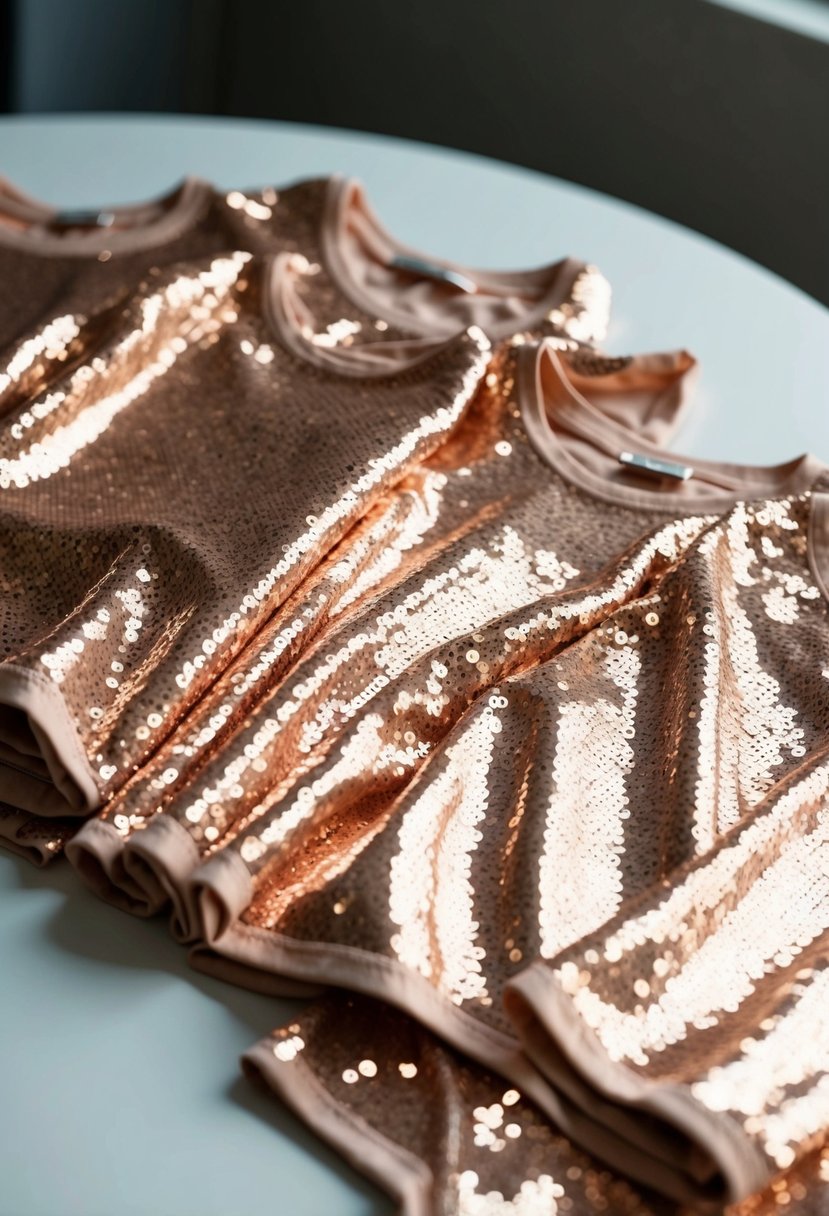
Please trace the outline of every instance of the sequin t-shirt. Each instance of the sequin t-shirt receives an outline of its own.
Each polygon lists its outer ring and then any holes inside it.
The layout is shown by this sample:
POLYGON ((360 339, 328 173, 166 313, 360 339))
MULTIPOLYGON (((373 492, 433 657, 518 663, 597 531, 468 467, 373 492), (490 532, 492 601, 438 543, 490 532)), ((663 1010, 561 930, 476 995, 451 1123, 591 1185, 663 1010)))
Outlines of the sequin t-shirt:
POLYGON ((287 349, 269 320, 266 299, 279 291, 278 265, 236 253, 156 274, 124 309, 113 334, 82 367, 59 379, 2 431, 0 447, 4 660, 0 667, 3 800, 42 814, 90 811, 106 798, 145 760, 239 650, 345 532, 409 467, 436 449, 462 415, 485 368, 488 342, 477 328, 406 353, 397 345, 397 370, 355 368, 347 352, 341 369, 324 368, 287 349))
MULTIPOLYGON (((813 491, 734 506, 707 522, 679 560, 640 594, 545 666, 503 682, 471 710, 375 833, 325 869, 278 919, 272 915, 281 893, 273 886, 258 925, 273 923, 283 937, 274 970, 373 991, 410 1009, 450 1041, 507 1076, 577 1140, 626 1173, 682 1202, 717 1208, 770 1186, 778 1173, 823 1147, 829 1121, 824 1093, 829 1039, 824 988, 827 956, 826 757, 829 711, 825 685, 829 634, 825 588, 828 498, 820 480, 813 491), (373 955, 362 969, 359 954, 370 942, 373 955), (519 1040, 538 1072, 515 1052, 519 1040)), ((256 897, 242 921, 255 926, 256 897)))
MULTIPOLYGON (((531 365, 541 368, 554 420, 574 401, 601 436, 610 425, 607 404, 634 417, 668 416, 684 396, 693 361, 685 354, 609 360, 527 345, 503 350, 490 365, 485 383, 453 436, 400 482, 301 587, 184 725, 83 830, 69 848, 72 859, 101 892, 153 908, 166 896, 173 898, 177 932, 188 938, 198 931, 188 910, 186 876, 206 857, 231 886, 234 914, 243 908, 258 881, 284 888, 285 903, 304 890, 300 866, 287 886, 277 874, 283 858, 312 857, 311 838, 330 829, 345 843, 364 816, 382 815, 474 699, 510 671, 534 664, 585 630, 605 609, 605 597, 627 595, 639 574, 623 563, 614 590, 594 592, 595 577, 623 545, 654 530, 654 511, 615 513, 573 484, 545 461, 528 432, 540 402, 531 365), (564 604, 558 631, 539 627, 547 604, 564 604), (515 382, 518 351, 525 354, 521 389, 515 382)), ((641 437, 621 425, 605 442, 627 449, 641 437)), ((667 534, 652 544, 672 553, 676 537, 667 534)))
MULTIPOLYGON (((826 600, 829 484, 817 461, 804 460, 776 473, 699 464, 691 480, 705 508, 669 562, 652 566, 634 593, 548 662, 499 682, 475 702, 387 812, 373 815, 340 839, 330 828, 259 883, 239 927, 221 932, 212 953, 228 951, 234 975, 267 959, 274 974, 366 991, 405 1007, 447 1041, 507 1079, 573 1139, 620 1172, 696 1211, 744 1200, 743 1211, 765 1210, 777 1194, 798 1194, 813 1212, 826 1200, 824 1148, 829 1122, 825 1093, 829 1038, 824 987, 829 933, 826 861, 829 619, 826 600), (757 493, 763 478, 791 491, 781 496, 737 499, 735 481, 757 493)), ((361 1054, 340 1069, 316 1047, 311 1064, 332 1105, 350 1105, 351 1086, 364 1083, 358 1060, 368 1059, 396 1094, 398 1061, 390 1044, 368 1041, 360 1013, 361 1054)), ((480 1101, 465 1166, 505 1193, 536 1186, 538 1165, 523 1179, 480 1166, 487 1140, 505 1140, 491 1123, 501 1099, 493 1082, 491 1102, 480 1101)), ((643 493, 604 485, 620 511, 640 504, 643 493)), ((335 1125, 311 1105, 305 1115, 330 1135, 335 1125)), ((216 916, 214 878, 207 872, 207 917, 216 916)), ((445 1083, 453 1068, 434 1044, 445 1083)), ((304 1045, 302 1027, 277 1039, 304 1045)), ((276 1051, 273 1043, 256 1053, 258 1066, 276 1051)), ((644 551, 636 545, 625 558, 632 566, 644 551)))
MULTIPOLYGON (((294 278, 292 311, 297 328, 325 356, 329 347, 360 348, 374 371, 395 361, 395 342, 414 338, 437 341, 480 319, 494 338, 518 327, 552 335, 563 348, 597 340, 605 332, 610 289, 598 271, 568 258, 537 270, 506 273, 478 272, 420 254, 401 245, 383 229, 358 184, 331 177, 249 195, 233 190, 222 200, 197 183, 185 186, 181 204, 209 249, 211 228, 203 209, 226 220, 219 243, 232 240, 236 247, 294 252, 308 272, 294 278), (306 322, 313 310, 313 333, 306 322)), ((122 261, 136 242, 156 266, 164 260, 145 232, 133 232, 139 218, 154 219, 152 208, 109 212, 115 231, 109 233, 112 257, 98 262, 103 232, 83 229, 80 217, 57 235, 53 212, 18 197, 17 208, 30 217, 28 229, 12 235, 16 253, 36 269, 58 274, 62 288, 48 287, 55 297, 79 307, 124 281, 144 263, 122 261), (114 277, 114 254, 125 269, 114 277)), ((8 440, 31 439, 32 408, 51 411, 56 382, 68 367, 76 368, 75 390, 98 368, 101 349, 116 343, 123 316, 115 306, 87 319, 81 314, 50 320, 7 352, 2 409, 8 414, 8 440)), ((32 739, 27 729, 7 720, 3 744, 8 750, 6 768, 16 776, 3 787, 12 805, 0 805, 0 836, 5 845, 39 863, 58 853, 74 830, 71 819, 56 817, 65 796, 31 785, 30 778, 61 776, 62 758, 43 750, 43 740, 32 739)), ((182 222, 175 199, 167 201, 162 220, 147 226, 157 238, 161 226, 169 238, 182 222)), ((643 422, 644 432, 657 436, 666 420, 659 414, 643 422)), ((182 365, 180 360, 164 374, 165 386, 176 380, 182 365)), ((165 255, 187 248, 171 244, 165 255)))

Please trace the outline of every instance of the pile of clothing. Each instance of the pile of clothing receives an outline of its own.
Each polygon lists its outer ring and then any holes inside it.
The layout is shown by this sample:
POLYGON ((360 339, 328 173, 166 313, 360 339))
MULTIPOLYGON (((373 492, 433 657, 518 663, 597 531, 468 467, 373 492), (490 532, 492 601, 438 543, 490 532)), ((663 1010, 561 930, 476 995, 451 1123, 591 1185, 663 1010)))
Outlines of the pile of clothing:
POLYGON ((686 351, 617 357, 602 352, 611 292, 599 270, 568 258, 521 272, 476 271, 406 248, 383 228, 358 183, 335 177, 256 191, 223 193, 196 179, 151 205, 62 213, 0 185, 0 747, 0 844, 39 865, 63 856, 104 900, 142 916, 165 914, 196 968, 263 992, 313 998, 298 1018, 249 1050, 243 1065, 416 1216, 663 1216, 728 1209, 730 1216, 826 1215, 829 1196, 829 469, 810 455, 769 469, 685 459, 664 450, 690 401, 695 361, 686 351))

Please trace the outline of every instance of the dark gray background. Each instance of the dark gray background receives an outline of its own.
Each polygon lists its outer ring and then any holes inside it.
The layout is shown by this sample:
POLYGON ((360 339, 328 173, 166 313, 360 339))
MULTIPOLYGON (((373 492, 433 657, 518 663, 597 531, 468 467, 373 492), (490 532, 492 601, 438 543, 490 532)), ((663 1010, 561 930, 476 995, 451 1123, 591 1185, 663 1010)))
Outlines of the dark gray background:
MULTIPOLYGON (((812 0, 818 30, 825 11, 826 40, 709 0, 360 0, 345 5, 329 0, 19 0, 6 4, 2 70, 6 108, 13 111, 162 110, 290 119, 399 135, 490 155, 586 184, 682 222, 750 256, 829 305, 829 5, 812 0)), ((774 2, 763 0, 763 12, 775 14, 774 2)), ((778 0, 782 15, 796 0, 778 0)))

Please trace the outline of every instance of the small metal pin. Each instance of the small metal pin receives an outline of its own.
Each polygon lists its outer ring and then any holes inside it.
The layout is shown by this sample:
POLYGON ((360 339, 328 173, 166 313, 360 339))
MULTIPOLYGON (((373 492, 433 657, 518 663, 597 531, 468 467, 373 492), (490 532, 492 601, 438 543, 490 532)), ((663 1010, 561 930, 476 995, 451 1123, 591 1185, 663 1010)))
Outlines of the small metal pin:
POLYGON ((109 228, 114 224, 116 218, 113 212, 80 209, 70 209, 56 212, 53 216, 51 222, 52 226, 65 228, 88 227, 109 228))
POLYGON ((681 481, 686 481, 694 475, 693 467, 676 462, 645 454, 627 451, 621 451, 618 456, 619 462, 641 472, 658 477, 667 477, 681 481))
POLYGON ((389 264, 394 268, 403 270, 419 277, 425 277, 454 286, 470 295, 478 290, 475 282, 457 271, 431 263, 418 257, 396 254, 392 258, 389 264))

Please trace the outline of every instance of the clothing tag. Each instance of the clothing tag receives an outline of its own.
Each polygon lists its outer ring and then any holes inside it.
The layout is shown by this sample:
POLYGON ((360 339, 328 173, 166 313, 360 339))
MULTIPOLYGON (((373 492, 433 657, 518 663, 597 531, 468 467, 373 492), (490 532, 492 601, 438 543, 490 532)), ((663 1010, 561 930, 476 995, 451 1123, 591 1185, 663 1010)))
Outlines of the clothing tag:
POLYGON ((649 455, 627 451, 619 452, 618 459, 620 463, 630 466, 638 471, 661 477, 669 477, 677 480, 686 481, 692 477, 694 473, 693 467, 649 455))
POLYGON ((51 221, 51 226, 68 228, 85 227, 96 227, 107 228, 112 226, 115 221, 115 215, 111 212, 77 209, 75 210, 65 210, 55 213, 51 221))
POLYGON ((425 277, 454 286, 463 291, 471 294, 477 291, 476 283, 462 274, 445 267, 431 263, 418 257, 396 254, 391 259, 389 265, 421 277, 425 277))

